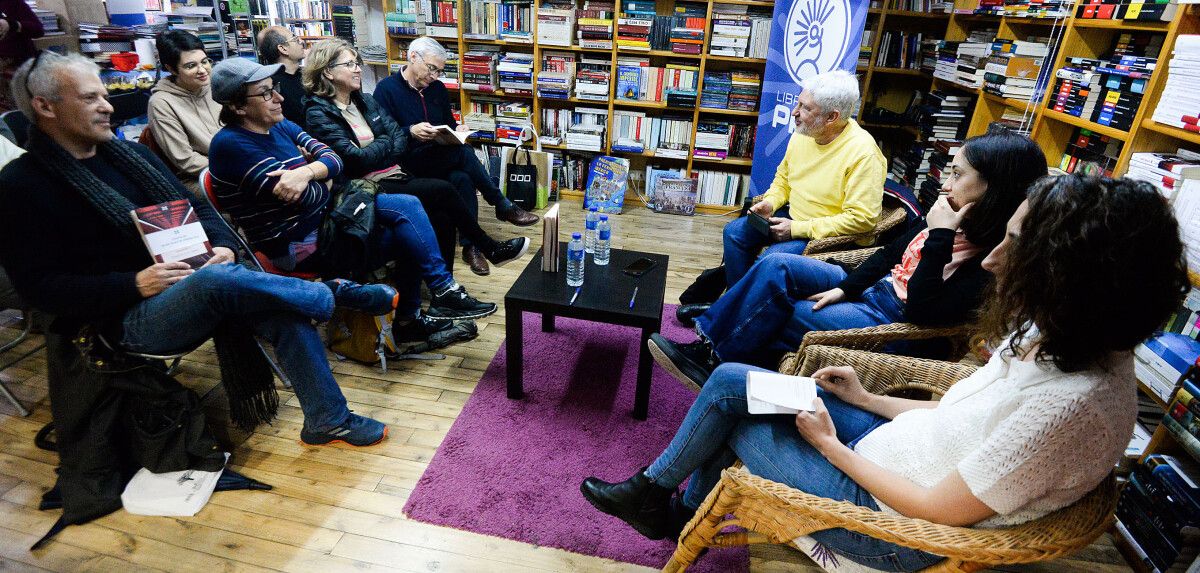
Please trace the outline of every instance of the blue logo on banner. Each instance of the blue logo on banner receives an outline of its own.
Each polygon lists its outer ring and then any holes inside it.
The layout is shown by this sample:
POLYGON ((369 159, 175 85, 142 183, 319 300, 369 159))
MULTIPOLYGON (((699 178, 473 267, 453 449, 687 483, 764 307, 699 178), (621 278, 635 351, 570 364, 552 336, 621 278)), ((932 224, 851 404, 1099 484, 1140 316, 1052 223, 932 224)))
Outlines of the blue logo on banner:
POLYGON ((783 156, 789 138, 795 127, 790 115, 801 89, 800 82, 807 77, 840 68, 854 73, 857 64, 858 52, 870 0, 780 0, 775 5, 767 63, 760 100, 760 109, 751 177, 751 194, 766 193, 783 156))

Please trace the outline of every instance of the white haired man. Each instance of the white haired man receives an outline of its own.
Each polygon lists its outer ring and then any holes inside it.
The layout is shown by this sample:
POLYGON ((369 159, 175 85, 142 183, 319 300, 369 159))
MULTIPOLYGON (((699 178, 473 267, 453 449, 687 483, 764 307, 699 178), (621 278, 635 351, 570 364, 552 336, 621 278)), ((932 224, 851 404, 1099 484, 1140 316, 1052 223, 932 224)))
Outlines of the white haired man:
POLYGON ((724 228, 724 255, 727 283, 730 288, 746 274, 759 254, 782 253, 802 254, 809 240, 867 232, 876 225, 881 212, 883 186, 886 173, 886 161, 871 135, 850 118, 859 97, 858 81, 852 73, 837 70, 807 78, 792 114, 796 127, 771 185, 761 201, 751 207, 752 212, 768 219, 771 233, 765 236, 750 226, 749 217, 737 218, 724 228))
MULTIPOLYGON (((459 126, 451 111, 447 87, 438 79, 444 71, 447 53, 437 41, 427 35, 411 41, 408 50, 408 65, 378 83, 374 96, 377 103, 394 118, 398 125, 413 135, 410 144, 400 163, 405 171, 415 176, 445 179, 455 186, 474 215, 478 217, 477 189, 489 204, 495 206, 497 219, 519 226, 534 225, 540 218, 515 205, 503 194, 468 145, 443 145, 433 141, 436 134, 434 126, 446 125, 453 129, 466 130, 465 126, 459 126)), ((463 258, 475 274, 485 275, 490 272, 486 258, 478 248, 463 238, 463 258)))

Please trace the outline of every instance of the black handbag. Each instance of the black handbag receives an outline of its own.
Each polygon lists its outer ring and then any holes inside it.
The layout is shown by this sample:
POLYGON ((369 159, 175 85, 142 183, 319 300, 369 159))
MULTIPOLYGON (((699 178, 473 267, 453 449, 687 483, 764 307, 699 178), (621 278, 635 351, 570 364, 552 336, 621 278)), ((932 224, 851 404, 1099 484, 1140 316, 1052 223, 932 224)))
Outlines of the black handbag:
POLYGON ((339 276, 348 276, 367 267, 370 259, 370 236, 375 224, 375 198, 378 192, 378 184, 367 180, 355 179, 346 183, 334 195, 330 209, 323 221, 318 233, 317 254, 324 270, 339 276))
POLYGON ((506 179, 505 196, 519 207, 526 210, 535 210, 537 201, 539 176, 537 167, 533 163, 528 149, 524 149, 525 153, 525 163, 518 163, 518 156, 523 149, 519 148, 514 151, 506 170, 506 179))

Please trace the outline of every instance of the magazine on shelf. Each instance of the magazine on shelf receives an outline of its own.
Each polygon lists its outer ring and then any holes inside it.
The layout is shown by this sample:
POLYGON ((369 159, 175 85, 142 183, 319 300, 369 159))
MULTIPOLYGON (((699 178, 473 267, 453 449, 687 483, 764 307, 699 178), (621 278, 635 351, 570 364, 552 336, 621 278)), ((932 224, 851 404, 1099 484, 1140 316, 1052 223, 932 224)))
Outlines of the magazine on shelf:
POLYGON ((186 198, 134 209, 129 213, 151 256, 158 263, 183 261, 194 269, 200 267, 215 255, 212 246, 195 212, 194 208, 186 198))

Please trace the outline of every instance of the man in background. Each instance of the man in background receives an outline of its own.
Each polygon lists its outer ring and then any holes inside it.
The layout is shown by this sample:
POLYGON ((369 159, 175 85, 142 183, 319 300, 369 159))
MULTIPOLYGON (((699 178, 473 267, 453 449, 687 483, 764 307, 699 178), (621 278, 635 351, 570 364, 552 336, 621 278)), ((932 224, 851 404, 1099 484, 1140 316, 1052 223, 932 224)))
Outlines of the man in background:
POLYGON ((271 26, 262 30, 257 37, 259 61, 262 65, 282 64, 281 68, 272 76, 275 88, 283 97, 283 114, 285 118, 305 128, 305 113, 303 101, 305 94, 301 79, 301 63, 305 55, 303 43, 287 28, 280 26, 271 26))

